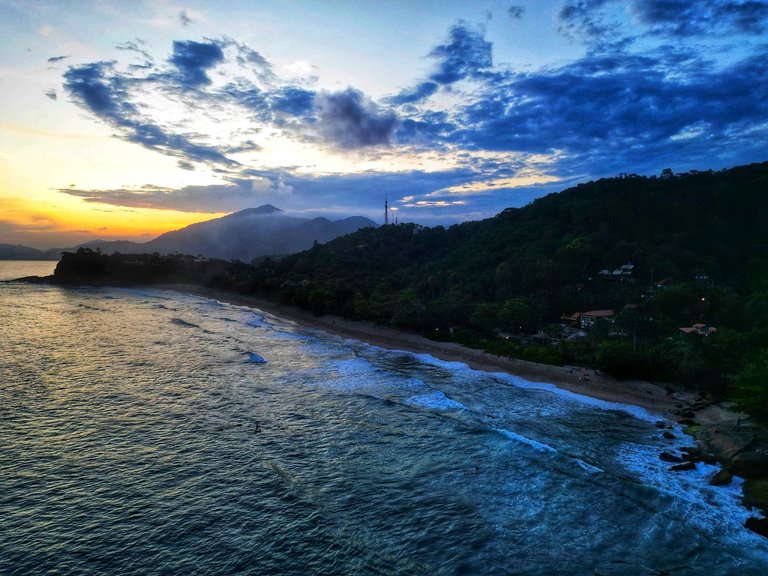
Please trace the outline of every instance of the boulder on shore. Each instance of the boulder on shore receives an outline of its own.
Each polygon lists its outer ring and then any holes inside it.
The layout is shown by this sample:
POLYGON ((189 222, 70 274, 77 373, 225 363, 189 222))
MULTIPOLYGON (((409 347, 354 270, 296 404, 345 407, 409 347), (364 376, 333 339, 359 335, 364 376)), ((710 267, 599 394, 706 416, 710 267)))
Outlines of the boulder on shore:
POLYGON ((760 535, 768 538, 768 518, 764 518, 760 519, 753 517, 749 517, 745 523, 745 527, 754 532, 760 535))
POLYGON ((713 486, 721 486, 728 485, 732 481, 733 475, 728 471, 724 469, 721 469, 712 476, 709 481, 709 484, 713 486))
POLYGON ((711 454, 722 462, 730 462, 749 445, 754 441, 755 435, 753 430, 743 426, 739 427, 732 424, 721 423, 702 426, 696 434, 697 441, 703 452, 711 454))
POLYGON ((758 508, 764 512, 768 512, 768 480, 746 480, 742 486, 743 498, 743 504, 749 508, 758 508))
POLYGON ((749 479, 764 479, 768 478, 768 454, 757 452, 749 451, 747 452, 742 452, 734 456, 731 462, 731 469, 734 474, 749 479))
POLYGON ((696 462, 688 461, 683 463, 671 466, 669 471, 688 471, 696 469, 696 462))
POLYGON ((683 459, 675 455, 666 452, 662 452, 659 456, 659 459, 665 462, 676 463, 682 463, 683 459))

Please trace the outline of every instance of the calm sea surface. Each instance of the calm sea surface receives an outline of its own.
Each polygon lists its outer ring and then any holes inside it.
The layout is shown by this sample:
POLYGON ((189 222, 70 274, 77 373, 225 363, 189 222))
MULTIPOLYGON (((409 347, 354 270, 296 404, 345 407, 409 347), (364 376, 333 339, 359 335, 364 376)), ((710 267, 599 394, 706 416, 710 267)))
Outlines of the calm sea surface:
POLYGON ((52 274, 57 264, 57 261, 6 261, 0 260, 0 281, 32 276, 47 276, 52 274))
MULTIPOLYGON (((479 372, 424 356, 389 351, 306 330, 258 311, 165 291, 0 284, 0 574, 241 574, 332 575, 347 574, 692 575, 763 575, 768 573, 768 542, 741 527, 749 513, 740 506, 740 487, 712 488, 705 481, 715 468, 700 464, 696 471, 673 473, 657 457, 669 444, 654 426, 655 417, 641 410, 589 400, 510 376, 479 372)), ((16 263, 0 263, 5 278, 16 263)), ((690 443, 682 438, 672 448, 690 443)))

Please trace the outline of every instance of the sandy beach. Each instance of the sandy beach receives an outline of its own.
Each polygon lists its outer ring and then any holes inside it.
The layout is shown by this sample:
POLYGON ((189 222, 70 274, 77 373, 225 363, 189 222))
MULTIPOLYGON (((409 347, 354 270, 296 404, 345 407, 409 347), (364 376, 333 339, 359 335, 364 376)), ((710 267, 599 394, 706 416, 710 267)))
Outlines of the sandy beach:
MULTIPOLYGON (((155 288, 179 291, 237 305, 251 307, 295 323, 308 330, 317 330, 342 337, 361 341, 384 348, 429 354, 444 361, 462 362, 474 369, 492 372, 502 372, 522 377, 532 381, 552 384, 563 389, 602 400, 639 406, 668 420, 678 420, 680 411, 692 408, 698 398, 696 394, 684 392, 669 392, 664 386, 641 380, 618 380, 592 369, 573 366, 556 366, 541 364, 494 355, 454 343, 433 341, 420 335, 379 325, 366 321, 354 321, 331 315, 326 315, 318 317, 307 311, 255 296, 248 296, 192 285, 162 285, 155 288)), ((721 417, 720 410, 708 410, 707 418, 717 420, 721 417)))

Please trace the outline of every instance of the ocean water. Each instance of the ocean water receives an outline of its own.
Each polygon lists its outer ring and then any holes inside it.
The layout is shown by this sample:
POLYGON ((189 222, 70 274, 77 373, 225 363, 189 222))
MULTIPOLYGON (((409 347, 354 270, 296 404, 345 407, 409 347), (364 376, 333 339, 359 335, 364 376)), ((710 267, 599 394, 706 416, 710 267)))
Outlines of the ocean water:
POLYGON ((0 260, 0 281, 32 276, 47 276, 53 274, 57 261, 25 261, 21 260, 9 261, 0 260))
POLYGON ((700 464, 696 471, 673 473, 657 457, 662 450, 678 450, 691 440, 665 441, 654 424, 656 417, 640 409, 591 400, 511 376, 480 372, 425 356, 382 349, 305 329, 259 311, 168 291, 0 284, 0 574, 270 574, 305 575, 374 574, 763 575, 768 573, 768 541, 742 527, 750 512, 741 507, 739 485, 713 489, 706 481, 715 468, 700 464))

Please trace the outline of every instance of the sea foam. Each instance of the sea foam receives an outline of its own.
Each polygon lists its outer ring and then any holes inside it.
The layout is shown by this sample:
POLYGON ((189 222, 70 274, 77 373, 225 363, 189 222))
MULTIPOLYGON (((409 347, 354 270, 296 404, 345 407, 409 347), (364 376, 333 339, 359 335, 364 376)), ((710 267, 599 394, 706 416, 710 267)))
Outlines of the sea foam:
POLYGON ((683 517, 702 531, 710 535, 764 543, 763 539, 743 527, 745 520, 751 516, 760 516, 756 510, 749 510, 741 505, 743 479, 735 476, 728 486, 711 486, 708 481, 720 468, 699 461, 693 471, 669 471, 670 464, 659 459, 660 450, 657 446, 626 443, 621 446, 618 455, 618 461, 644 485, 651 487, 669 499, 668 510, 673 514, 683 517))
POLYGON ((557 453, 557 449, 547 444, 535 440, 509 430, 496 428, 495 431, 512 440, 529 446, 541 453, 557 453))
POLYGON ((566 390, 550 383, 531 381, 519 376, 501 372, 489 372, 472 369, 466 363, 442 360, 426 353, 413 353, 415 358, 423 363, 455 372, 478 373, 491 376, 504 383, 521 389, 545 391, 578 403, 591 407, 603 410, 620 411, 628 414, 640 420, 651 422, 657 422, 660 417, 641 407, 623 403, 603 400, 566 390))
POLYGON ((413 396, 405 400, 406 404, 432 410, 443 411, 467 410, 465 405, 448 397, 441 391, 433 391, 430 393, 421 395, 413 396))

